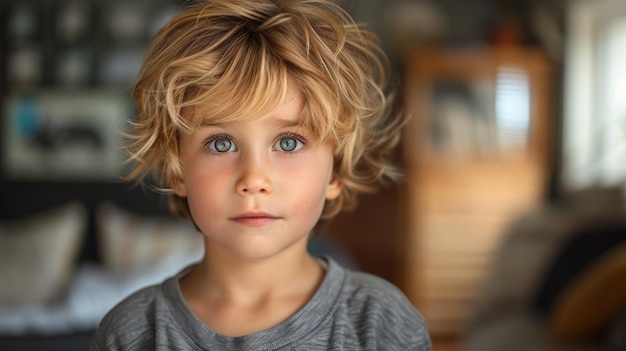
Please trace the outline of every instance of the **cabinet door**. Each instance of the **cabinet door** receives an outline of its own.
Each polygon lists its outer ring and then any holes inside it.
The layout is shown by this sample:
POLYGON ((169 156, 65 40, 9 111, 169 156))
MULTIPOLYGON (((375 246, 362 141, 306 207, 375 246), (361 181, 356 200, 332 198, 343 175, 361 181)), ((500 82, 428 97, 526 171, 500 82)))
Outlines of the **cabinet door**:
POLYGON ((436 52, 424 53, 411 59, 407 87, 408 110, 414 115, 405 129, 404 153, 407 176, 402 204, 405 211, 402 222, 403 286, 410 299, 425 317, 433 334, 459 334, 464 328, 484 277, 489 269, 492 254, 510 222, 526 209, 538 205, 543 199, 548 170, 549 141, 548 136, 550 113, 548 88, 550 71, 548 61, 537 52, 517 51, 500 52, 483 51, 479 52, 436 52))

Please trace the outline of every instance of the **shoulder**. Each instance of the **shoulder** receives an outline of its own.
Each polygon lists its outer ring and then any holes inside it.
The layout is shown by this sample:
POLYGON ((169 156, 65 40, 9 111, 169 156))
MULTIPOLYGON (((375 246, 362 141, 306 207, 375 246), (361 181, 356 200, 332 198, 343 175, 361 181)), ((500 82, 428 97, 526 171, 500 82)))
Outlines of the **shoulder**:
POLYGON ((346 284, 344 289, 352 293, 373 297, 373 298, 386 296, 387 294, 391 294, 396 297, 404 296, 404 294, 394 285, 388 281, 380 277, 367 273, 345 269, 346 275, 346 284))
POLYGON ((379 317, 386 318, 397 314, 404 315, 417 324, 424 324, 424 320, 415 308, 410 302, 401 290, 387 280, 381 278, 367 273, 351 271, 346 271, 346 278, 342 293, 344 299, 355 307, 375 310, 379 310, 386 313, 379 317))
POLYGON ((118 350, 122 349, 126 350, 151 348, 146 343, 153 339, 154 333, 154 323, 156 319, 156 310, 160 300, 164 299, 162 291, 162 284, 142 288, 124 299, 108 312, 99 324, 91 346, 91 350, 118 350))
POLYGON ((376 276, 366 273, 346 270, 346 277, 341 296, 342 303, 345 307, 347 316, 351 316, 351 323, 355 323, 367 333, 375 336, 377 343, 396 349, 403 347, 409 349, 430 350, 430 341, 425 320, 415 308, 400 289, 388 281, 376 276))

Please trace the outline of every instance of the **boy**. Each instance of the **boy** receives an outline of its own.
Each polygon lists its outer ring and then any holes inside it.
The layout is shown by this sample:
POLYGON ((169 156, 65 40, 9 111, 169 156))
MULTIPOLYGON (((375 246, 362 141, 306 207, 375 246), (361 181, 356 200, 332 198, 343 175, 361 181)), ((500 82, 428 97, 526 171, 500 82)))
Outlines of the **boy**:
POLYGON ((326 221, 342 210, 354 206, 356 193, 370 190, 380 178, 396 175, 388 160, 389 151, 397 144, 402 119, 386 113, 387 100, 382 91, 384 72, 380 57, 384 57, 371 34, 357 26, 342 9, 326 0, 292 1, 260 0, 205 0, 175 17, 158 32, 153 46, 146 56, 134 93, 139 115, 129 134, 129 149, 134 168, 129 177, 141 179, 150 173, 155 176, 175 213, 191 220, 204 236, 205 254, 201 261, 159 285, 140 290, 116 306, 101 322, 91 347, 95 350, 339 350, 431 350, 430 342, 424 320, 395 286, 375 276, 346 270, 329 258, 313 258, 305 250, 308 238, 320 219, 326 221))

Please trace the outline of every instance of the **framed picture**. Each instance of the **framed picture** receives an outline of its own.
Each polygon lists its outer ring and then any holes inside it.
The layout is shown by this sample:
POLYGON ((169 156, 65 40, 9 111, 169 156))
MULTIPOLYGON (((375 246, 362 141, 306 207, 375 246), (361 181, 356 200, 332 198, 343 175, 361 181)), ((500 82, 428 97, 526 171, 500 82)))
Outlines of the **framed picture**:
POLYGON ((447 160, 465 160, 515 158, 545 153, 549 117, 545 112, 549 110, 548 101, 541 95, 546 93, 550 80, 541 78, 548 75, 550 65, 541 52, 512 50, 495 51, 462 51, 436 51, 419 53, 411 61, 407 95, 411 97, 409 110, 415 113, 407 128, 413 132, 418 140, 408 152, 416 159, 447 160))
POLYGON ((7 98, 3 115, 3 171, 10 180, 41 181, 116 181, 124 154, 120 148, 121 140, 120 130, 129 113, 127 98, 117 91, 53 91, 16 95, 7 98))
POLYGON ((468 156, 487 152, 497 147, 497 141, 495 136, 497 127, 495 122, 493 105, 494 86, 488 82, 482 81, 469 81, 440 79, 433 82, 432 91, 432 107, 428 122, 428 142, 432 150, 443 157, 447 155, 468 156))

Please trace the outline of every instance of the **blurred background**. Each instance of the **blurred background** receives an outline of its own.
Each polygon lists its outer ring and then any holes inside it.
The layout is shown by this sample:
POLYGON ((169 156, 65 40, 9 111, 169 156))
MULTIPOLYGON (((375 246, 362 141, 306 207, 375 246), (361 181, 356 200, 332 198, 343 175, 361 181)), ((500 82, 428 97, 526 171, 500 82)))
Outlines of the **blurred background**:
MULTIPOLYGON (((626 99, 626 0, 338 0, 339 4, 376 33, 391 62, 398 91, 397 107, 412 115, 395 158, 406 173, 403 181, 362 197, 358 209, 340 216, 311 241, 311 252, 330 255, 347 266, 376 274, 398 285, 426 318, 437 350, 626 350, 626 266, 624 202, 626 99)), ((117 180, 123 155, 118 132, 135 113, 129 91, 153 32, 184 7, 181 0, 1 0, 0 5, 0 97, 2 102, 0 136, 0 349, 84 349, 102 315, 119 300, 142 285, 154 283, 200 257, 197 233, 187 224, 170 216, 160 196, 117 180)))

